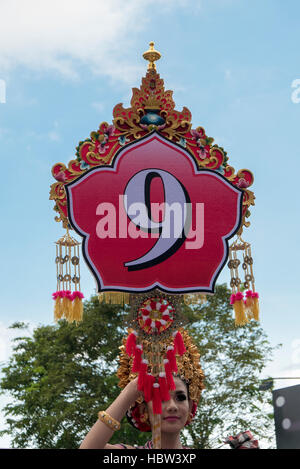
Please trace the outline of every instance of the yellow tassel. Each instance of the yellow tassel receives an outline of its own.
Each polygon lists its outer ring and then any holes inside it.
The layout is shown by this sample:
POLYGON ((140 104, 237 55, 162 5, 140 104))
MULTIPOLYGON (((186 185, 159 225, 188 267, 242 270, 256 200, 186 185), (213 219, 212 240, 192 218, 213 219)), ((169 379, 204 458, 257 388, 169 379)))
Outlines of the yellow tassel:
POLYGON ((72 302, 69 298, 65 297, 64 297, 62 301, 62 314, 67 321, 72 321, 72 302))
POLYGON ((55 321, 57 321, 62 318, 63 313, 62 309, 61 298, 58 296, 55 301, 54 312, 54 317, 55 321))
POLYGON ((248 320, 253 319, 253 298, 251 297, 247 297, 245 301, 245 310, 248 320))
POLYGON ((259 321, 259 299, 258 297, 254 297, 253 300, 253 304, 252 308, 253 318, 257 321, 259 321))
POLYGON ((114 292, 108 291, 110 292, 105 292, 101 293, 98 295, 99 301, 107 304, 122 305, 129 304, 129 295, 131 294, 124 292, 114 292))
POLYGON ((73 300, 72 313, 72 321, 74 321, 78 322, 82 321, 83 313, 83 303, 81 298, 77 297, 73 300))
POLYGON ((188 305, 199 304, 203 304, 207 303, 207 298, 205 294, 195 293, 197 294, 184 294, 184 303, 188 305))
POLYGON ((243 300, 238 300, 233 304, 233 308, 235 313, 235 324, 236 326, 240 326, 244 325, 249 322, 248 318, 246 317, 245 310, 245 305, 243 300))

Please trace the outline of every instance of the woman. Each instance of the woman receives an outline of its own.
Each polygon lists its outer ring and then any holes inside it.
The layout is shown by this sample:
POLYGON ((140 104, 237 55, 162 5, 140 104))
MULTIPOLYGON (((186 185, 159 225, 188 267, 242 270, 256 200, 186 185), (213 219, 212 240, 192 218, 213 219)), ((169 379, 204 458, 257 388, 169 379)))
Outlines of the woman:
MULTIPOLYGON (((143 395, 139 389, 139 380, 132 371, 132 358, 125 352, 125 339, 120 354, 120 364, 117 374, 119 378, 119 385, 123 390, 107 410, 99 412, 99 419, 94 425, 81 444, 80 449, 153 449, 153 443, 151 439, 143 447, 127 445, 123 443, 112 445, 108 443, 114 432, 120 428, 120 422, 125 414, 132 425, 140 431, 149 432, 153 430, 154 418, 152 401, 148 399, 146 403, 143 395)), ((173 374, 174 387, 169 392, 169 400, 162 400, 161 427, 161 449, 183 449, 180 439, 180 434, 184 427, 190 424, 197 411, 197 406, 204 388, 204 375, 200 365, 200 354, 186 331, 182 330, 186 352, 181 356, 176 356, 177 366, 177 372, 173 374)), ((226 443, 233 448, 244 449, 256 449, 260 446, 249 431, 227 438, 226 443)))
MULTIPOLYGON (((80 447, 82 449, 120 449, 129 448, 134 449, 135 447, 122 444, 110 446, 109 441, 116 430, 121 427, 119 423, 125 414, 132 425, 139 430, 145 432, 151 432, 153 428, 153 407, 150 399, 146 399, 146 403, 142 394, 139 390, 139 383, 136 374, 132 373, 132 358, 126 352, 126 339, 124 339, 123 344, 120 348, 119 367, 117 374, 119 378, 119 386, 124 389, 117 398, 107 410, 98 412, 99 418, 85 438, 80 447)), ((180 433, 183 428, 191 422, 196 413, 197 407, 204 385, 204 375, 200 365, 200 354, 186 331, 182 330, 185 347, 185 353, 181 356, 177 356, 177 372, 173 375, 174 387, 169 392, 170 400, 162 400, 161 437, 161 449, 181 449, 180 433)), ((152 441, 150 440, 145 447, 152 448, 152 441)))
MULTIPOLYGON (((174 382, 177 389, 170 392, 171 399, 162 403, 161 428, 161 449, 183 449, 180 439, 180 433, 186 424, 190 423, 193 415, 192 413, 193 403, 189 398, 188 387, 182 379, 178 377, 174 377, 174 382)), ((128 416, 129 420, 134 420, 135 426, 143 428, 150 424, 153 427, 153 411, 151 402, 139 404, 135 402, 140 399, 141 395, 137 388, 137 378, 128 383, 118 397, 106 411, 109 416, 117 422, 121 421, 128 409, 132 406, 132 409, 128 416)), ((112 445, 108 443, 113 434, 114 430, 103 421, 98 420, 87 435, 81 445, 80 449, 134 449, 137 447, 121 444, 112 445)), ((153 448, 151 439, 145 446, 145 448, 153 448)))

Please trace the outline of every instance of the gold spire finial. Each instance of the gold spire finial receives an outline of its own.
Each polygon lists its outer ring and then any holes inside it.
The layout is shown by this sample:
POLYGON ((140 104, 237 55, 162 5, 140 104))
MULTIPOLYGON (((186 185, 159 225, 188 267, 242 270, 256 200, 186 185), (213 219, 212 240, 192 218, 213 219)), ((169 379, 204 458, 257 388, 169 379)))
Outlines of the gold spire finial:
POLYGON ((160 52, 156 51, 154 48, 154 43, 153 41, 149 43, 150 49, 149 47, 148 51, 144 52, 143 57, 144 59, 149 61, 148 68, 148 70, 156 70, 156 66, 155 61, 159 60, 161 57, 161 56, 160 52))

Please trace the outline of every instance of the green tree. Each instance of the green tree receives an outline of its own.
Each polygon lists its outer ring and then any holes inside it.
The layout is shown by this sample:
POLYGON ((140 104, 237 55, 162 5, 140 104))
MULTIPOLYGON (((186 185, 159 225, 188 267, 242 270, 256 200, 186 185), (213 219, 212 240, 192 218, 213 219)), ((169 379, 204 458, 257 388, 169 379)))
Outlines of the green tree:
POLYGON ((188 436, 187 441, 192 440, 192 447, 206 449, 222 445, 225 436, 236 434, 241 431, 249 430, 260 439, 268 440, 270 445, 274 445, 274 428, 272 398, 271 392, 260 390, 261 381, 260 377, 262 371, 271 359, 274 351, 269 342, 266 335, 258 322, 253 320, 244 327, 234 327, 233 315, 229 300, 230 292, 225 285, 218 285, 216 289, 216 294, 208 297, 208 304, 194 308, 192 321, 189 331, 198 347, 201 357, 201 363, 206 377, 205 382, 206 388, 202 395, 197 414, 192 426, 188 427, 188 436))
MULTIPOLYGON (((6 416, 7 429, 1 433, 10 433, 14 448, 77 448, 97 418, 98 411, 107 408, 120 392, 116 375, 119 347, 126 332, 124 325, 126 314, 121 307, 99 304, 97 296, 92 298, 84 304, 84 319, 78 326, 62 320, 54 325, 37 327, 31 337, 17 337, 13 353, 7 365, 2 369, 1 392, 10 394, 12 400, 3 410, 6 416)), ((215 295, 209 296, 207 304, 184 309, 188 318, 189 330, 200 350, 202 365, 206 375, 206 386, 194 424, 185 431, 186 438, 196 448, 210 448, 221 442, 224 434, 250 428, 258 437, 265 436, 272 426, 272 416, 261 409, 268 404, 270 393, 259 391, 259 375, 270 357, 272 350, 260 326, 255 321, 243 328, 235 329, 229 300, 229 292, 225 284, 217 287, 215 295)), ((150 436, 134 429, 124 417, 121 428, 110 441, 143 444, 150 436)), ((10 326, 21 331, 27 327, 24 323, 17 323, 10 326)))

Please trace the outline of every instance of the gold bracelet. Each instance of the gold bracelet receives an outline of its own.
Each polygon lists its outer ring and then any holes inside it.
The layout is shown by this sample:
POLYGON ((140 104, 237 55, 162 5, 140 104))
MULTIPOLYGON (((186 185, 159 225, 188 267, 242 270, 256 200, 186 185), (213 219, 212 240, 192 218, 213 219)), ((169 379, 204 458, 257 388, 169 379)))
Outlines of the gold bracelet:
POLYGON ((99 420, 103 422, 105 424, 110 428, 115 431, 120 429, 121 427, 120 422, 119 422, 112 417, 106 412, 104 411, 100 411, 98 414, 98 416, 99 420))

